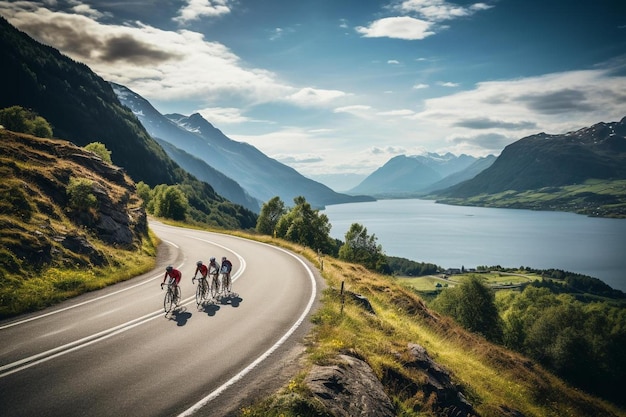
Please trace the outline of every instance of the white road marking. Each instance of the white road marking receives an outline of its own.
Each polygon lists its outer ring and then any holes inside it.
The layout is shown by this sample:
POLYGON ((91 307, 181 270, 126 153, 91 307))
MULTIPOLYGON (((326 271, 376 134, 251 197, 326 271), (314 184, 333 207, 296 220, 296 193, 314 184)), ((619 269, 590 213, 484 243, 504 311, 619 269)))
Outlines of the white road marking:
POLYGON ((266 245, 283 252, 293 257, 302 264, 308 273, 312 286, 311 296, 305 309, 299 318, 292 326, 277 342, 245 368, 225 383, 179 415, 177 417, 184 417, 193 415, 203 407, 216 398, 231 386, 243 378, 264 360, 266 359, 288 339, 302 323, 311 309, 316 297, 317 289, 315 278, 313 273, 309 267, 297 256, 281 248, 265 244, 266 245))
MULTIPOLYGON (((79 307, 88 304, 98 301, 137 287, 143 285, 156 279, 162 276, 162 274, 155 276, 136 284, 120 290, 101 296, 70 306, 56 310, 43 314, 38 315, 25 319, 13 322, 0 326, 0 330, 23 324, 32 321, 46 317, 79 307)), ((177 248, 177 245, 168 241, 164 241, 167 243, 177 248)), ((182 267, 182 264, 177 267, 179 268, 182 267)))

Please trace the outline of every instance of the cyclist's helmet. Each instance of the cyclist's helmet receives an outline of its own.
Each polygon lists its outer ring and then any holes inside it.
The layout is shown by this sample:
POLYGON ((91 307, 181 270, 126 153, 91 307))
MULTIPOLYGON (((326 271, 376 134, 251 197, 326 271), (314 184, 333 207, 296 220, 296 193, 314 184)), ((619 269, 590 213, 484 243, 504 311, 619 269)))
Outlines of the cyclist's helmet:
POLYGON ((214 262, 215 261, 215 257, 211 257, 210 260, 210 262, 214 262))
POLYGON ((201 266, 202 265, 202 261, 197 261, 197 266, 201 266))
POLYGON ((170 265, 169 264, 166 268, 166 269, 167 272, 171 272, 173 269, 174 268, 170 265))
POLYGON ((224 255, 224 257, 222 257, 221 261, 222 259, 222 262, 226 260, 227 259, 224 255))

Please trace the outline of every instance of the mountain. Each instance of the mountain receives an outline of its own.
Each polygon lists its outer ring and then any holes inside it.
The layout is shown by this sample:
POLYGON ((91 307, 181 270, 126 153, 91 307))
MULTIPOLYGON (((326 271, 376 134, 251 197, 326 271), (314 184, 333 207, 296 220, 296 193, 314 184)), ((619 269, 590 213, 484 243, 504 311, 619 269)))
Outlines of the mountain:
POLYGON ((482 194, 495 194, 510 190, 519 191, 534 190, 542 188, 581 184, 590 179, 601 180, 626 180, 626 117, 619 122, 601 123, 569 133, 552 135, 541 133, 523 138, 507 146, 493 164, 472 179, 451 187, 437 194, 444 196, 464 198, 482 194))
POLYGON ((8 23, 5 19, 0 17, 0 59, 2 63, 3 81, 0 85, 0 108, 18 105, 32 110, 44 118, 52 125, 55 136, 83 146, 96 141, 105 144, 115 164, 124 168, 135 182, 142 181, 153 187, 159 184, 183 184, 193 211, 199 217, 212 212, 211 221, 222 227, 245 228, 255 227, 256 215, 244 207, 232 204, 216 193, 210 185, 199 180, 186 172, 169 157, 163 149, 146 131, 131 111, 121 104, 110 85, 86 66, 63 55, 56 49, 41 44, 8 23))
POLYGON ((211 167, 200 158, 194 156, 176 147, 167 141, 157 138, 155 138, 171 159, 184 168, 188 172, 197 178, 210 184, 215 190, 220 195, 232 202, 240 205, 256 213, 260 212, 262 202, 249 195, 237 182, 211 167))
POLYGON ((429 154, 411 156, 401 155, 391 158, 388 162, 368 176, 357 186, 349 190, 349 194, 364 194, 382 197, 398 197, 414 195, 422 193, 431 186, 444 178, 468 168, 477 160, 473 156, 464 155, 456 156, 450 153, 443 155, 428 153, 429 154))
POLYGON ((453 173, 447 176, 422 190, 425 193, 429 193, 437 190, 441 190, 445 189, 474 177, 486 169, 494 163, 497 157, 493 155, 489 155, 485 157, 479 158, 476 161, 466 168, 458 172, 453 173))
POLYGON ((253 197, 264 202, 278 196, 289 205, 296 196, 304 196, 313 207, 323 207, 327 205, 363 201, 372 201, 370 197, 345 195, 334 191, 326 186, 303 176, 295 170, 267 156, 251 145, 230 139, 207 121, 198 113, 187 116, 176 114, 162 115, 143 97, 123 86, 116 84, 112 84, 121 102, 135 113, 147 131, 154 137, 167 142, 180 149, 203 160, 210 166, 237 182, 253 197))

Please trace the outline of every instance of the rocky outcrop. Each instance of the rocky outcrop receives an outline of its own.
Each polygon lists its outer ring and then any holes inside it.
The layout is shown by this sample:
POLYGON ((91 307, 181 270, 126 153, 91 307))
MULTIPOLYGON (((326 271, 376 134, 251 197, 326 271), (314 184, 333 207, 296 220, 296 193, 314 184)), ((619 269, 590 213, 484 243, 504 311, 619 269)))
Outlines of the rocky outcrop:
POLYGON ((478 416, 470 404, 452 381, 450 373, 432 359, 421 345, 415 344, 409 344, 408 351, 411 360, 403 364, 405 368, 419 369, 426 376, 425 380, 419 387, 423 397, 430 399, 431 407, 442 415, 449 417, 469 417, 478 416))
POLYGON ((314 366, 305 379, 305 383, 317 399, 322 402, 324 406, 331 415, 338 417, 392 417, 396 415, 392 402, 385 392, 381 384, 370 367, 363 361, 348 355, 339 355, 339 364, 330 366, 314 366))
MULTIPOLYGON (((305 384, 324 407, 329 414, 338 417, 370 416, 375 417, 396 416, 396 411, 386 391, 400 386, 404 396, 420 398, 423 408, 416 411, 447 417, 478 417, 479 415, 453 382, 450 373, 431 358, 423 347, 417 344, 409 344, 405 352, 397 353, 397 360, 405 370, 413 373, 417 372, 422 377, 409 379, 403 376, 401 372, 385 369, 382 382, 378 379, 368 364, 362 360, 345 354, 339 355, 337 364, 326 366, 314 366, 304 380, 305 384)), ((523 416, 510 412, 504 415, 523 416)))
POLYGON ((3 217, 0 223, 0 246, 6 250, 5 256, 0 256, 0 269, 15 270, 21 267, 37 271, 52 264, 91 266, 105 265, 108 261, 101 244, 130 249, 139 248, 148 232, 147 216, 136 191, 134 183, 122 168, 104 162, 95 154, 66 141, 33 137, 0 129, 0 172, 4 180, 0 184, 0 213, 3 217), (72 206, 68 192, 72 178, 87 181, 91 186, 89 192, 95 199, 95 203, 87 207, 72 206))

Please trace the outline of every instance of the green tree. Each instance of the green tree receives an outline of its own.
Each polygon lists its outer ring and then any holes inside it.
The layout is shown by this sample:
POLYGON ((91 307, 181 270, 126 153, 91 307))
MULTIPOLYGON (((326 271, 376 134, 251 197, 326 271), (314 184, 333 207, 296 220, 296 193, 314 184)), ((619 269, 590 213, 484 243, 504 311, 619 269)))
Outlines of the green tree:
POLYGON ((363 225, 357 223, 353 223, 345 235, 345 242, 339 250, 339 258, 346 261, 360 264, 371 270, 374 270, 383 273, 388 273, 390 269, 381 245, 377 244, 377 239, 375 235, 368 235, 367 230, 363 225))
POLYGON ((142 181, 138 182, 136 186, 137 193, 142 200, 142 206, 146 209, 152 198, 152 191, 149 185, 142 181))
POLYGON ((52 137, 52 129, 47 121, 43 117, 39 116, 35 113, 20 106, 13 106, 0 110, 0 124, 10 131, 25 133, 41 137, 49 138, 52 137))
POLYGON ((185 220, 189 207, 188 201, 185 195, 178 186, 164 185, 162 184, 155 187, 153 197, 150 203, 153 209, 152 211, 155 216, 169 218, 175 220, 185 220))
POLYGON ((442 313, 453 317, 460 325, 469 330, 483 335, 490 340, 498 342, 502 339, 502 325, 495 301, 495 293, 484 283, 483 278, 473 275, 463 280, 460 285, 453 287, 449 287, 443 290, 432 303, 432 307, 442 313))
POLYGON ((279 220, 287 211, 285 207, 285 204, 277 195, 267 202, 263 204, 260 214, 257 220, 256 227, 257 232, 268 235, 273 235, 279 220))
POLYGON ((69 197, 69 206, 80 211, 88 211, 89 209, 97 207, 97 199, 93 193, 93 181, 88 179, 71 177, 68 185, 66 189, 66 192, 69 197))
POLYGON ((100 157, 103 161, 109 164, 112 164, 111 153, 102 142, 92 142, 85 146, 85 149, 94 153, 100 157))
POLYGON ((40 116, 36 116, 32 122, 32 126, 31 133, 35 136, 45 138, 52 138, 53 134, 52 128, 48 122, 44 118, 40 116))
POLYGON ((324 214, 320 214, 318 210, 313 209, 303 196, 294 198, 295 206, 289 210, 280 218, 275 228, 277 236, 293 242, 319 250, 325 253, 331 253, 333 248, 334 242, 329 235, 331 227, 328 217, 324 214))

